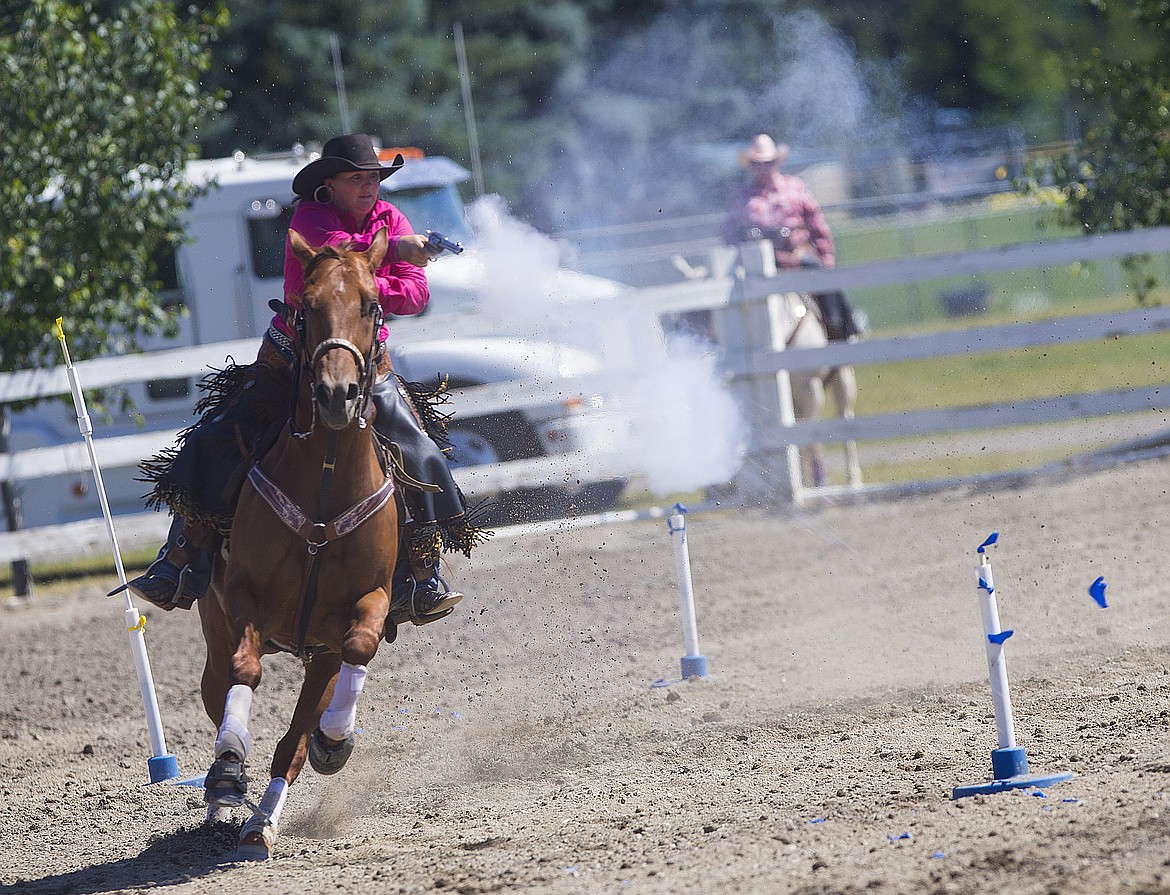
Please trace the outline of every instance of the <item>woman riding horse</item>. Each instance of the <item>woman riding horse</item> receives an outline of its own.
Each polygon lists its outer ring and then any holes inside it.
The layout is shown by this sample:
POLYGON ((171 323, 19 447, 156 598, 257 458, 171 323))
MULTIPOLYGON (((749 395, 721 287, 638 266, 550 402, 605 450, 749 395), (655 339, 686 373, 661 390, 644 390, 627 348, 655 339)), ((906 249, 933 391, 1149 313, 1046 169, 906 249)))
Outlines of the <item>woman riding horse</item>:
MULTIPOLYGON (((295 360, 296 334, 289 320, 300 306, 304 280, 303 268, 286 239, 284 296, 286 306, 273 317, 254 364, 226 369, 203 386, 208 391, 197 408, 204 416, 180 437, 180 445, 143 464, 146 480, 154 483, 149 505, 167 504, 175 517, 166 543, 147 572, 124 585, 136 595, 165 609, 189 608, 209 587, 214 552, 229 532, 236 501, 249 464, 271 444, 288 408, 272 396, 287 396, 288 375, 295 360)), ((408 392, 385 359, 371 397, 376 410, 374 428, 385 440, 398 445, 409 516, 406 544, 395 575, 391 617, 423 624, 447 616, 463 595, 450 590, 438 572, 441 551, 454 549, 467 555, 484 536, 471 519, 440 444, 444 418, 429 407, 428 394, 408 392)), ((389 248, 376 274, 379 302, 384 313, 407 316, 421 312, 430 300, 424 268, 432 256, 425 237, 415 234, 408 220, 394 205, 379 198, 379 184, 404 165, 401 154, 384 167, 368 134, 339 135, 325 143, 322 156, 298 171, 291 186, 299 201, 289 226, 311 247, 344 244, 363 251, 382 228, 388 230, 389 248)), ((387 621, 387 637, 393 637, 394 625, 387 621)))
POLYGON ((400 534, 391 457, 384 443, 367 424, 373 386, 385 345, 375 275, 388 248, 387 229, 381 229, 364 252, 342 245, 311 248, 291 229, 288 240, 304 266, 305 283, 297 326, 297 364, 289 383, 287 417, 272 448, 250 468, 235 509, 229 555, 215 561, 211 586, 197 607, 207 652, 200 687, 205 712, 217 729, 212 763, 203 781, 208 822, 227 821, 235 807, 250 807, 253 815, 240 828, 237 860, 266 860, 272 855, 288 793, 308 762, 320 775, 340 773, 354 748, 358 702, 388 623, 400 534), (257 805, 249 801, 247 765, 252 749, 250 729, 254 700, 264 675, 263 657, 285 651, 303 659, 303 681, 286 730, 272 752, 268 784, 257 805))

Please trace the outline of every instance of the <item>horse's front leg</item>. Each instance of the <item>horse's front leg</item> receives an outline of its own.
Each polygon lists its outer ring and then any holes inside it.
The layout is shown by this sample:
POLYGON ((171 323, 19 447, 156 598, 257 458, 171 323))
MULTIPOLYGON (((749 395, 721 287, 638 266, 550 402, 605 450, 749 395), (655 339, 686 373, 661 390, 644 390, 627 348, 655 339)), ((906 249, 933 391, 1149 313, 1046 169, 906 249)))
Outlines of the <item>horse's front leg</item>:
POLYGON ((251 818, 244 823, 240 831, 237 857, 244 860, 267 860, 278 836, 280 819, 286 800, 289 786, 296 780, 305 762, 308 740, 332 695, 334 682, 338 677, 340 658, 335 654, 323 654, 315 657, 306 664, 305 676, 289 729, 279 742, 274 753, 269 784, 251 818))
POLYGON ((252 716, 252 697, 261 680, 260 651, 260 635, 250 622, 233 631, 221 609, 209 605, 206 611, 200 606, 207 647, 207 661, 202 682, 202 695, 207 716, 220 725, 215 737, 214 761, 205 778, 204 790, 208 819, 219 817, 229 808, 246 804, 248 787, 245 765, 252 747, 252 738, 247 729, 252 716))
POLYGON ((364 687, 368 665, 376 654, 389 608, 389 595, 385 589, 378 588, 357 601, 341 641, 341 665, 327 705, 321 713, 315 730, 307 745, 308 758, 314 769, 321 774, 335 774, 343 768, 353 748, 357 701, 364 687))

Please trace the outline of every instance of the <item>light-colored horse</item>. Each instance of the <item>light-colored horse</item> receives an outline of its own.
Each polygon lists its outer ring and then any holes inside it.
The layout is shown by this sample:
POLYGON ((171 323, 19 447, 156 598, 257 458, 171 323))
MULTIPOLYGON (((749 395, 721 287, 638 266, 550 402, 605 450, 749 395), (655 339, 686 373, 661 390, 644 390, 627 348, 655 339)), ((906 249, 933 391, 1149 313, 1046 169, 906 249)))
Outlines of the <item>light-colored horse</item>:
MULTIPOLYGON (((843 365, 792 371, 789 376, 794 413, 797 420, 815 420, 823 417, 827 389, 833 394, 837 416, 843 419, 853 419, 857 393, 856 380, 852 366, 843 365)), ((816 300, 810 294, 790 292, 779 295, 779 300, 773 307, 774 323, 782 329, 786 349, 825 347, 829 343, 826 327, 816 300)), ((761 251, 764 252, 763 275, 774 276, 776 271, 772 256, 773 248, 770 242, 754 243, 755 249, 744 254, 745 246, 713 251, 709 265, 693 266, 680 254, 670 258, 675 268, 688 280, 742 276, 749 265, 758 277, 761 271, 761 251)), ((827 482, 823 446, 819 444, 801 450, 802 477, 817 487, 827 482)), ((845 444, 847 478, 850 487, 861 487, 862 478, 856 442, 848 439, 845 444)))
MULTIPOLYGON (((852 366, 842 365, 790 371, 790 382, 794 410, 797 420, 817 420, 823 417, 827 390, 833 395, 837 416, 843 419, 853 419, 857 393, 856 380, 852 366)), ((809 294, 790 292, 780 296, 778 309, 784 321, 785 349, 819 348, 828 345, 826 329, 816 300, 809 294)), ((818 444, 800 450, 805 481, 816 487, 827 483, 823 445, 818 444)), ((851 487, 860 487, 862 480, 856 441, 846 440, 845 447, 848 482, 851 487)))

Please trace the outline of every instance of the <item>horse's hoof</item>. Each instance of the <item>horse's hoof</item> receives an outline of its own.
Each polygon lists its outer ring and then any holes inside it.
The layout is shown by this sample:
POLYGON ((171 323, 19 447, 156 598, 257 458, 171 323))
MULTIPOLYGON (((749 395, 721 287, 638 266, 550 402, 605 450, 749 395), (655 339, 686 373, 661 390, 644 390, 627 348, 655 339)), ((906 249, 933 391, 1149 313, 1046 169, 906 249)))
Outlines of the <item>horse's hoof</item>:
POLYGON ((206 776, 204 802, 210 806, 229 808, 245 805, 248 779, 242 761, 222 758, 214 761, 206 776))
POLYGON ((208 804, 205 820, 206 824, 230 823, 232 812, 232 807, 214 804, 208 804))
POLYGON ((310 738, 308 746, 308 758, 313 769, 318 773, 324 775, 336 774, 345 766, 353 750, 355 739, 352 734, 334 748, 327 745, 322 731, 318 728, 310 738))
POLYGON ((271 850, 276 837, 276 828, 261 816, 254 815, 241 827, 239 843, 237 850, 237 860, 246 861, 267 861, 271 856, 271 850))
POLYGON ((237 861, 268 861, 272 855, 269 847, 261 835, 257 834, 253 837, 249 837, 249 841, 241 840, 236 853, 237 861))

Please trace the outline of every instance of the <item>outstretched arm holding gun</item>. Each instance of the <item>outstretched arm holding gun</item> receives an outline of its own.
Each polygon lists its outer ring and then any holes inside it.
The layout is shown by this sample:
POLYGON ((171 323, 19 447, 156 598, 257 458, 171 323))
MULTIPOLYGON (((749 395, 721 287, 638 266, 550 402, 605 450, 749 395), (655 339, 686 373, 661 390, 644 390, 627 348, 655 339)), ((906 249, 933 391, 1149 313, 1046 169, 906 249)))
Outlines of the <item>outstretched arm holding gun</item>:
POLYGON ((427 230, 425 236, 420 234, 410 234, 399 237, 396 244, 396 250, 399 259, 419 267, 425 267, 428 262, 436 258, 445 251, 460 255, 465 250, 461 244, 449 239, 437 231, 427 230))

